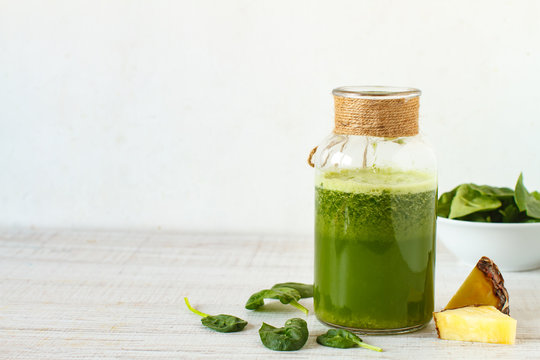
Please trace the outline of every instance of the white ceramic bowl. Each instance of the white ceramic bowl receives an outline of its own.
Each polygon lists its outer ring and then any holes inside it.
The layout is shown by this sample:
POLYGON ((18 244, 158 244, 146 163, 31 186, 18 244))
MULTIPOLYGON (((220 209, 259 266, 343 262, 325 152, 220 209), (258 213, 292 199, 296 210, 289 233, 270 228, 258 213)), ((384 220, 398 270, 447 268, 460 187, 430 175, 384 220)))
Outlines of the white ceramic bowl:
POLYGON ((473 267, 482 256, 487 256, 495 262, 502 271, 520 271, 536 269, 540 267, 540 223, 488 223, 454 220, 438 217, 437 234, 439 240, 462 261, 473 267))

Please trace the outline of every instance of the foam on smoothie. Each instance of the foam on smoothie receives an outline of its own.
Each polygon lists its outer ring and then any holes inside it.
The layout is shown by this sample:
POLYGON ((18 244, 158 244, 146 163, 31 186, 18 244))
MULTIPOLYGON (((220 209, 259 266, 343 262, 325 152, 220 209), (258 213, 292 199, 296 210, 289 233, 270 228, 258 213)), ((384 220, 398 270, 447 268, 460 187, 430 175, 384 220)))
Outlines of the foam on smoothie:
POLYGON ((389 193, 416 193, 429 191, 433 191, 437 186, 437 181, 436 174, 431 172, 413 171, 406 171, 389 168, 361 168, 357 169, 319 170, 316 176, 316 187, 323 189, 352 193, 362 193, 375 194, 384 192, 389 193))

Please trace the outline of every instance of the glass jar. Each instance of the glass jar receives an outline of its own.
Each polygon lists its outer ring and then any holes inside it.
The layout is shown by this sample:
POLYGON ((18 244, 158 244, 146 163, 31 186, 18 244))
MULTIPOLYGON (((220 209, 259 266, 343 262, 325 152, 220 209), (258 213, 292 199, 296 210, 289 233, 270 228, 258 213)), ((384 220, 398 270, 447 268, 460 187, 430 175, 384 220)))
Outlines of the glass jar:
POLYGON ((420 91, 416 89, 380 87, 346 87, 334 89, 336 128, 312 153, 315 170, 315 255, 314 308, 319 320, 329 325, 365 333, 400 333, 418 330, 431 320, 434 304, 434 275, 437 186, 436 160, 433 152, 418 133, 418 112, 420 91))

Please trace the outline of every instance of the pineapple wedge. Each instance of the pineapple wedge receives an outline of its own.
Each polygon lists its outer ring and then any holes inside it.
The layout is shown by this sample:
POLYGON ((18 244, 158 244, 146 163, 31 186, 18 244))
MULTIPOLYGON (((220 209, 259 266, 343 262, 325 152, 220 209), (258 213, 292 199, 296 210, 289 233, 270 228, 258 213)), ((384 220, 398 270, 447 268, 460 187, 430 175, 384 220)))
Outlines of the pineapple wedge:
POLYGON ((504 344, 514 344, 515 342, 517 321, 509 316, 501 312, 493 306, 470 306, 451 310, 444 310, 434 314, 434 320, 439 338, 447 340, 454 340, 480 342, 504 344))
POLYGON ((504 285, 504 280, 496 264, 490 259, 484 256, 480 259, 475 267, 471 272, 447 305, 444 310, 450 309, 454 309, 472 305, 492 305, 505 314, 509 315, 509 298, 508 293, 504 285))

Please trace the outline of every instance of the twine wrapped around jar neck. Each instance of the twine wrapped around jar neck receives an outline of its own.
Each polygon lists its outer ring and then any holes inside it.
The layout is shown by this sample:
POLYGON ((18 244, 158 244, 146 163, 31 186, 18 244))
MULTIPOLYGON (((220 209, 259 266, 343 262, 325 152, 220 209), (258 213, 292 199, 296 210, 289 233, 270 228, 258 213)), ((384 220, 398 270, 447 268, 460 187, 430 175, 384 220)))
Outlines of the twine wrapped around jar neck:
MULTIPOLYGON (((404 88, 373 86, 366 86, 362 87, 341 87, 333 90, 335 105, 335 124, 334 133, 344 135, 354 135, 392 138, 414 136, 419 133, 418 120, 420 90, 412 88, 404 88)), ((308 163, 311 167, 315 166, 312 159, 317 150, 317 146, 309 153, 308 163)))
POLYGON ((399 97, 399 93, 389 96, 382 92, 374 96, 361 96, 349 96, 339 88, 334 90, 335 112, 335 124, 334 133, 348 135, 357 135, 383 137, 388 137, 392 138, 396 137, 413 136, 418 134, 419 91, 414 88, 413 96, 408 95, 399 97))

